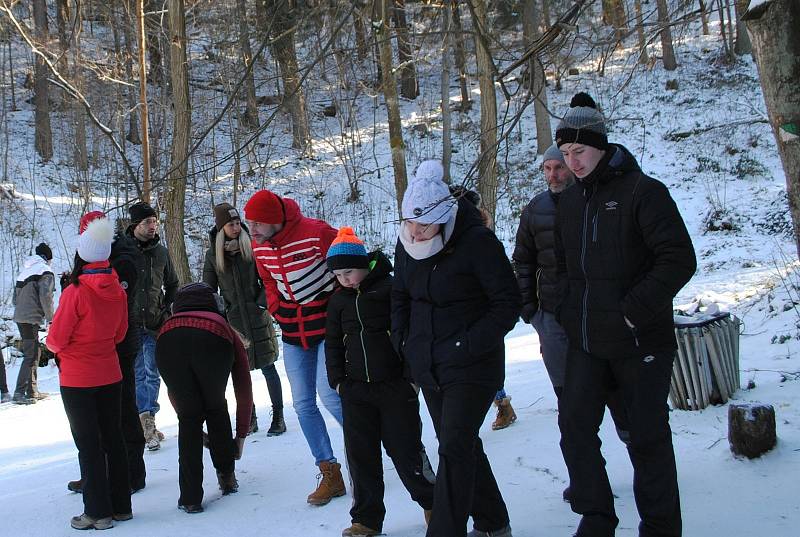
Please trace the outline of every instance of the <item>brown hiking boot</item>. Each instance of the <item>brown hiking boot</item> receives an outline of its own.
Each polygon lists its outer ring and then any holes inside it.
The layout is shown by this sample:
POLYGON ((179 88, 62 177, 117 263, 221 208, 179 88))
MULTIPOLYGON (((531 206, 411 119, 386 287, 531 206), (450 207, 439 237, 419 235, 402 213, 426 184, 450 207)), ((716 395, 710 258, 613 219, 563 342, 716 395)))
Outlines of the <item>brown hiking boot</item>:
POLYGON ((342 537, 368 537, 381 535, 381 532, 379 530, 375 530, 356 522, 354 522, 351 526, 347 528, 342 531, 342 537))
POLYGON ((156 431, 154 417, 149 411, 141 412, 139 416, 143 431, 145 441, 147 449, 151 451, 159 450, 160 446, 160 439, 156 431))
POLYGON ((217 476, 219 487, 223 495, 227 495, 229 494, 238 492, 238 482, 235 475, 234 470, 229 473, 217 472, 217 476))
POLYGON ((497 415, 495 420, 492 424, 492 430, 498 430, 503 429, 509 426, 517 420, 516 414, 510 403, 512 397, 506 397, 502 399, 494 402, 497 407, 497 415))
POLYGON ((307 501, 310 504, 320 506, 325 505, 330 502, 332 498, 342 496, 346 493, 345 487, 341 473, 341 465, 338 463, 325 461, 320 463, 319 468, 320 472, 317 476, 319 482, 316 490, 308 496, 307 501))

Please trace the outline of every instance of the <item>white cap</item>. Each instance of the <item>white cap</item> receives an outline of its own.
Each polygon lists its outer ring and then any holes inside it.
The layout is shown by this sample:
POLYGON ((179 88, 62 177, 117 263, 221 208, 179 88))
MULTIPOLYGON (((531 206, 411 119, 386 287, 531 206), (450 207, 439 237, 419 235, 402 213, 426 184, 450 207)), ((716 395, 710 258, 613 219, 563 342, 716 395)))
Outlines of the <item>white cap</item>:
POLYGON ((403 198, 401 209, 403 219, 411 220, 424 224, 442 224, 448 222, 455 214, 457 210, 457 200, 453 198, 447 185, 443 180, 444 170, 439 160, 426 160, 421 163, 414 178, 409 185, 403 198))
POLYGON ((112 224, 108 218, 98 218, 89 223, 83 233, 79 236, 77 249, 79 257, 87 263, 93 263, 108 260, 111 252, 111 245, 113 241, 114 229, 112 224))

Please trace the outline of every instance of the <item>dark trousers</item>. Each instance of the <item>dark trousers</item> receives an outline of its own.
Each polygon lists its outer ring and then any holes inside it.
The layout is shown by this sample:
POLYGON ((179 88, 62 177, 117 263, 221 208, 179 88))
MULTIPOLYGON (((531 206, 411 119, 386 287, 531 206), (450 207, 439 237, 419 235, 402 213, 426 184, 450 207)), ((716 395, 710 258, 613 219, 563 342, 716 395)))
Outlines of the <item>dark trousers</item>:
POLYGON ((277 371, 275 364, 273 363, 262 368, 261 371, 266 381, 268 392, 273 410, 274 409, 283 409, 282 387, 280 377, 277 371))
POLYGON ((423 393, 439 442, 439 464, 436 475, 433 512, 426 537, 465 537, 468 517, 472 516, 475 529, 486 532, 496 531, 509 524, 509 515, 478 434, 479 430, 495 396, 496 390, 486 386, 461 384, 443 387, 439 390, 423 389, 423 393))
POLYGON ((39 325, 24 323, 17 323, 21 338, 22 346, 22 350, 24 357, 18 374, 15 392, 15 396, 24 396, 33 397, 38 393, 37 380, 37 372, 39 356, 39 346, 38 337, 39 325))
POLYGON ((145 441, 136 403, 134 363, 138 351, 132 353, 120 354, 119 361, 123 376, 121 390, 121 424, 123 436, 126 444, 128 467, 131 488, 135 491, 145 487, 146 472, 143 454, 145 446, 145 441))
POLYGON ((624 410, 630 435, 628 450, 634 471, 634 494, 641 521, 639 528, 639 537, 680 537, 682 528, 676 466, 668 417, 667 399, 674 356, 672 351, 608 360, 601 359, 571 347, 568 356, 565 388, 560 401, 559 424, 562 433, 561 446, 570 477, 572 510, 583 516, 577 532, 578 537, 612 537, 618 522, 614 508, 613 497, 600 448, 601 444, 598 433, 609 394, 617 389, 624 410))
POLYGON ((83 492, 84 512, 91 517, 98 518, 109 517, 113 514, 131 513, 130 489, 127 464, 127 456, 120 423, 121 383, 115 384, 89 388, 61 387, 62 399, 78 454, 83 482, 83 492))
POLYGON ((418 395, 410 383, 402 379, 370 383, 346 380, 339 385, 342 404, 344 439, 353 490, 353 504, 350 512, 352 520, 375 530, 381 530, 385 515, 383 470, 381 442, 392 460, 401 480, 413 499, 424 509, 432 509, 434 498, 434 475, 422 443, 418 395))
POLYGON ((167 331, 156 342, 156 361, 162 377, 168 389, 171 401, 177 413, 179 430, 178 434, 180 505, 199 505, 203 500, 203 458, 202 427, 204 420, 207 424, 211 458, 217 472, 228 473, 234 470, 235 445, 225 395, 226 388, 233 364, 233 345, 225 339, 204 330, 193 328, 178 328, 167 331))
POLYGON ((0 355, 0 393, 4 394, 8 393, 7 380, 6 373, 5 362, 4 358, 0 355))

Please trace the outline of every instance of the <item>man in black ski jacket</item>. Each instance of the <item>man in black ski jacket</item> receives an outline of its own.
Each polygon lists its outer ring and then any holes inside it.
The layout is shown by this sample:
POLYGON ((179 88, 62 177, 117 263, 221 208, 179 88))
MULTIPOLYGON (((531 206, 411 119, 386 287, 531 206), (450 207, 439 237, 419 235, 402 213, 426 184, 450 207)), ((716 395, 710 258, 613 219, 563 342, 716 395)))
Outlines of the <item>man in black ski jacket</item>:
POLYGON ((695 273, 696 261, 691 239, 679 212, 665 185, 643 173, 632 155, 622 146, 608 143, 604 119, 590 96, 582 92, 572 98, 571 107, 556 130, 556 141, 578 182, 561 195, 558 208, 555 243, 559 274, 566 282, 566 291, 556 314, 569 339, 565 385, 560 403, 559 424, 562 434, 561 447, 570 475, 572 511, 582 515, 577 537, 613 537, 618 521, 597 433, 608 394, 619 388, 630 430, 629 452, 634 471, 634 493, 641 520, 639 537, 679 537, 683 532, 674 452, 668 418, 667 398, 676 345, 671 300, 695 273))

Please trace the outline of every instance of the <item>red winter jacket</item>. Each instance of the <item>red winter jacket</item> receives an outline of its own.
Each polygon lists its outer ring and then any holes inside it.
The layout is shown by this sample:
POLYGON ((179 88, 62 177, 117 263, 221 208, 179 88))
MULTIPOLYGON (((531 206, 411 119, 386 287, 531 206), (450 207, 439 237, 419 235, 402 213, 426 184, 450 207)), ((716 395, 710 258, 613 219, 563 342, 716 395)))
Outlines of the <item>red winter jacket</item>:
POLYGON ((116 273, 110 266, 108 261, 86 264, 79 278, 79 285, 70 285, 63 291, 46 340, 47 348, 58 356, 61 385, 69 387, 91 387, 102 386, 119 382, 122 378, 115 346, 124 339, 128 327, 127 298, 116 273))
POLYGON ((281 198, 284 206, 284 228, 263 244, 252 242, 253 250, 259 274, 264 282, 269 311, 282 327, 282 339, 287 343, 308 348, 324 339, 325 333, 327 302, 334 289, 335 276, 327 269, 326 254, 338 231, 324 221, 303 216, 296 202, 288 198, 281 198))

